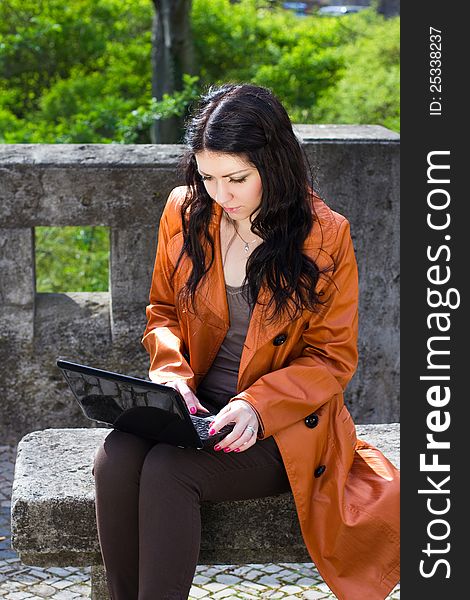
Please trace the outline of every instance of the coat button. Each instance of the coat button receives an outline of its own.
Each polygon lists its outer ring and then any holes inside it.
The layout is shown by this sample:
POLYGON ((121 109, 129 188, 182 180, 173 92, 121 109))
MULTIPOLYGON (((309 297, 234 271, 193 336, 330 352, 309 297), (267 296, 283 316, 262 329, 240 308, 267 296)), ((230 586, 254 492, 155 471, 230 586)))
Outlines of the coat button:
POLYGON ((318 424, 319 419, 317 415, 314 413, 312 413, 305 418, 304 421, 307 427, 311 428, 315 428, 318 424))
POLYGON ((317 478, 321 476, 325 471, 326 470, 326 466, 325 465, 321 465, 315 469, 314 473, 314 477, 317 478))
POLYGON ((287 339, 287 335, 285 334, 280 334, 274 338, 273 343, 274 346, 279 346, 283 344, 286 340, 287 339))

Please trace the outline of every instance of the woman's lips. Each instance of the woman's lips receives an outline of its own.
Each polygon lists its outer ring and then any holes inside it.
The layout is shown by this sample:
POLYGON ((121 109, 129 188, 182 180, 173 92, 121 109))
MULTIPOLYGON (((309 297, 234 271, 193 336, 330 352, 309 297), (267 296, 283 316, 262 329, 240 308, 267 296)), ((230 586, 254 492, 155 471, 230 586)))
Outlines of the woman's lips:
POLYGON ((227 207, 224 207, 224 210, 229 213, 233 213, 239 210, 240 206, 231 208, 227 207))

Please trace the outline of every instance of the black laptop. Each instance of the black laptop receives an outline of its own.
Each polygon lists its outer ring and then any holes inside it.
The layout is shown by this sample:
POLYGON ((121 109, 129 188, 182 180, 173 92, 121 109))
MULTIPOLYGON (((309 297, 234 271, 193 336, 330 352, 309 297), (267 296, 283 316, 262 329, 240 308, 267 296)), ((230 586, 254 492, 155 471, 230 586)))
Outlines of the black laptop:
POLYGON ((73 362, 58 358, 57 362, 74 396, 86 417, 98 423, 105 424, 117 429, 144 437, 182 447, 191 447, 199 449, 213 445, 233 429, 233 424, 225 426, 215 435, 209 436, 209 424, 213 421, 214 415, 202 414, 191 415, 181 394, 173 388, 146 380, 73 362))

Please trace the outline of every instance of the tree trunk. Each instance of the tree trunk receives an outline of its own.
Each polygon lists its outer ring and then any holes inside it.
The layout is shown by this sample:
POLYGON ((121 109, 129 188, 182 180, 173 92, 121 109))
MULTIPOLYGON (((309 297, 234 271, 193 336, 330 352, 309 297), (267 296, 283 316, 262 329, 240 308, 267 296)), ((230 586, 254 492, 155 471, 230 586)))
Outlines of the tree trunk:
MULTIPOLYGON (((164 93, 170 94, 183 89, 182 78, 184 73, 195 75, 194 56, 191 31, 191 0, 153 0, 155 11, 152 32, 152 96, 158 100, 162 99, 164 93)), ((183 117, 173 117, 160 121, 156 121, 151 129, 151 137, 152 143, 181 143, 184 128, 183 117)))

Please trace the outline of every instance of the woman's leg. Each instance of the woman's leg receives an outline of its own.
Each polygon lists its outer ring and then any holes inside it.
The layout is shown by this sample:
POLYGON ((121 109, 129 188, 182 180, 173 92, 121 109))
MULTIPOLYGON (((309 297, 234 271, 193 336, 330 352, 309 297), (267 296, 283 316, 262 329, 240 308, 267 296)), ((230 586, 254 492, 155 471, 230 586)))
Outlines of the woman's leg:
POLYGON ((138 552, 139 538, 138 511, 140 475, 145 456, 155 443, 131 434, 113 430, 106 438, 96 455, 94 465, 96 497, 96 511, 98 534, 105 567, 107 574, 109 592, 113 600, 138 600, 138 566, 139 556, 138 552))
POLYGON ((290 490, 288 479, 273 437, 259 441, 246 451, 239 453, 228 453, 205 450, 182 449, 162 443, 154 446, 146 455, 141 475, 139 511, 139 600, 184 600, 188 597, 198 560, 201 530, 200 515, 200 501, 207 500, 216 501, 246 499, 272 495, 290 490))

